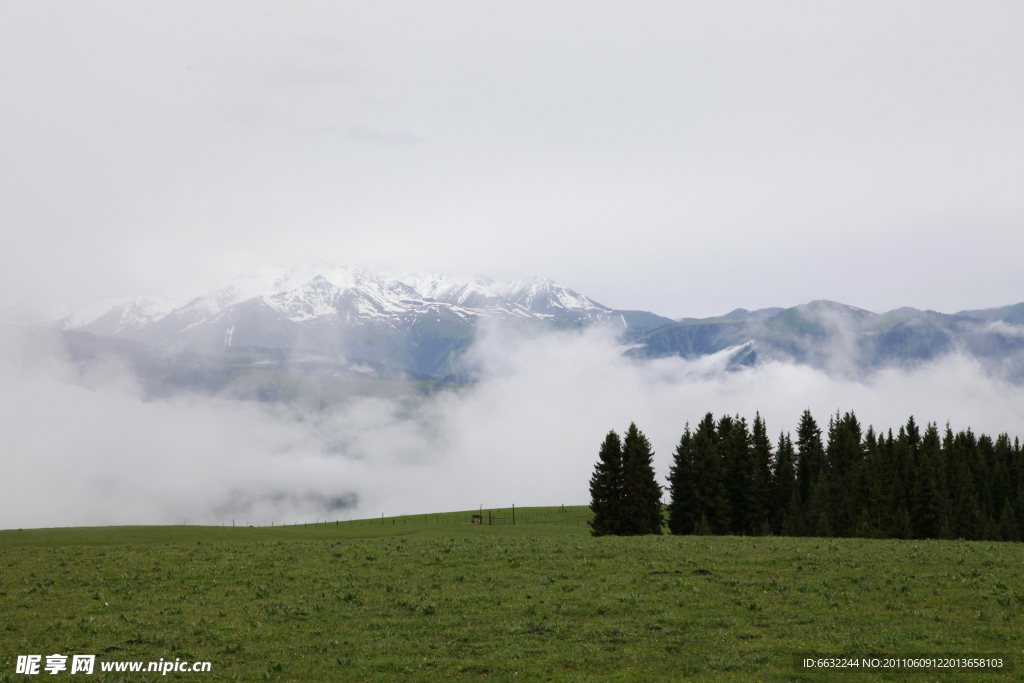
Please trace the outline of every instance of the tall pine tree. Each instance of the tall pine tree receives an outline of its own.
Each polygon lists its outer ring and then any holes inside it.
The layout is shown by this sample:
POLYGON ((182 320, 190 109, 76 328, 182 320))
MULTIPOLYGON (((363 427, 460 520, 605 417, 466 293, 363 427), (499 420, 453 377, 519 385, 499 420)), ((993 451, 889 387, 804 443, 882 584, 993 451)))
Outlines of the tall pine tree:
POLYGON ((914 479, 915 484, 911 494, 911 504, 910 508, 911 524, 916 538, 947 538, 950 534, 947 510, 946 475, 937 428, 934 423, 928 423, 924 436, 919 445, 918 464, 914 479))
POLYGON ((808 533, 815 534, 821 525, 821 515, 827 512, 828 496, 828 470, 821 438, 821 431, 809 410, 805 409, 801 417, 797 430, 797 448, 798 452, 797 479, 800 507, 804 515, 803 525, 808 533))
POLYGON ((753 514, 754 525, 753 533, 765 535, 771 532, 771 523, 769 517, 771 513, 773 488, 772 462, 773 457, 771 441, 768 437, 766 423, 757 410, 752 427, 751 446, 754 473, 753 492, 755 503, 753 514))
POLYGON ((622 443, 616 431, 610 431, 601 446, 599 453, 599 458, 590 481, 591 504, 590 509, 595 514, 590 523, 592 535, 597 536, 620 534, 622 526, 625 484, 622 443))
POLYGON ((801 503, 805 503, 810 498, 812 486, 818 479, 824 468, 824 457, 821 439, 821 432, 809 409, 805 409, 800 419, 797 431, 797 440, 796 444, 798 456, 797 463, 797 474, 798 492, 801 503))
POLYGON ((730 532, 729 506, 724 482, 725 474, 722 459, 719 451, 717 430, 713 415, 709 412, 699 424, 694 434, 693 443, 694 452, 695 514, 697 519, 703 518, 714 534, 726 534, 730 532))
POLYGON ((858 499, 861 494, 861 479, 864 456, 861 427, 853 411, 841 415, 838 410, 829 425, 829 440, 826 450, 826 460, 828 464, 830 497, 829 519, 837 536, 849 536, 853 533, 855 520, 861 506, 858 499))
POLYGON ((662 487, 657 483, 653 467, 653 453, 650 442, 633 422, 627 431, 623 442, 624 480, 623 534, 628 535, 662 534, 663 515, 661 508, 662 487))
POLYGON ((669 515, 668 528, 673 535, 692 534, 700 518, 701 512, 698 507, 696 496, 696 480, 694 474, 694 440, 688 422, 679 443, 676 448, 668 480, 670 499, 668 510, 669 515))
POLYGON ((792 441, 789 433, 780 433, 772 475, 773 491, 772 500, 772 530, 779 535, 796 536, 802 535, 803 531, 798 507, 799 501, 795 471, 795 454, 792 441))
POLYGON ((730 420, 728 431, 722 430, 724 419, 719 422, 719 429, 725 432, 725 436, 720 438, 720 447, 724 452, 724 459, 726 466, 726 489, 728 494, 731 514, 731 532, 736 535, 754 535, 759 526, 759 515, 760 501, 757 495, 756 475, 750 434, 745 418, 738 416, 730 420))
POLYGON ((881 527, 885 514, 886 493, 885 488, 887 477, 885 454, 885 440, 877 437, 873 427, 869 427, 864 439, 865 459, 858 494, 856 498, 856 520, 853 527, 852 536, 874 538, 882 536, 881 527))

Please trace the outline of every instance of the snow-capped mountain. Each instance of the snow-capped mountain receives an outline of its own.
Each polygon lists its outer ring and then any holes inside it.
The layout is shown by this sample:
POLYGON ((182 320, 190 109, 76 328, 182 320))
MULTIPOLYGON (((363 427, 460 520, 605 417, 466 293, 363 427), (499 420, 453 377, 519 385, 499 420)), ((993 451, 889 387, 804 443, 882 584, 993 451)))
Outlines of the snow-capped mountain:
POLYGON ((156 396, 185 386, 271 398, 287 394, 295 376, 340 379, 472 380, 474 373, 464 360, 481 322, 491 320, 519 326, 564 329, 599 323, 617 327, 630 357, 644 360, 676 355, 692 359, 728 351, 732 368, 766 362, 793 362, 858 376, 890 366, 911 367, 955 352, 974 357, 995 375, 1024 384, 1024 304, 950 314, 904 308, 880 314, 836 302, 816 301, 788 308, 737 309, 723 316, 675 321, 648 312, 614 310, 545 277, 498 283, 484 277, 461 278, 422 272, 377 272, 319 263, 301 267, 264 267, 229 278, 216 287, 102 301, 72 313, 56 304, 23 305, 0 310, 1 323, 59 327, 70 357, 80 364, 111 355, 129 364, 156 396))
MULTIPOLYGON (((469 323, 478 317, 561 318, 596 321, 617 318, 611 309, 543 277, 498 284, 486 278, 466 280, 428 273, 375 273, 323 264, 303 269, 268 268, 234 277, 221 287, 199 294, 184 291, 100 302, 67 316, 62 322, 64 328, 127 336, 158 328, 162 335, 184 334, 197 326, 236 320, 236 307, 246 305, 276 312, 281 319, 298 324, 316 321, 325 323, 342 319, 353 324, 401 327, 428 313, 449 313, 469 323)), ((617 322, 626 327, 624 319, 617 322)))
POLYGON ((65 329, 136 340, 162 346, 208 351, 247 347, 314 350, 390 364, 428 375, 448 374, 454 361, 471 342, 476 326, 483 318, 566 325, 606 323, 622 327, 651 327, 672 321, 643 312, 615 311, 544 277, 497 283, 485 278, 460 278, 421 272, 372 272, 319 263, 297 268, 265 267, 228 279, 223 285, 204 292, 181 290, 163 294, 100 302, 65 317, 59 323, 65 329))

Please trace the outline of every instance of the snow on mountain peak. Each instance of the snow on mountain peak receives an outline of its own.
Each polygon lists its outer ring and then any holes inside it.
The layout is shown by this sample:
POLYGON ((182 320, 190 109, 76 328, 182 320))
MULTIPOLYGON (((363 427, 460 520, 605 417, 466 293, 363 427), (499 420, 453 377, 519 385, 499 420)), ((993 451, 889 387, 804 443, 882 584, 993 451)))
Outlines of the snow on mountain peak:
POLYGON ((344 267, 329 262, 316 261, 291 267, 261 266, 228 278, 221 286, 202 292, 182 290, 161 294, 99 302, 64 318, 64 328, 94 328, 100 333, 115 334, 125 329, 140 330, 159 323, 183 331, 216 319, 233 307, 254 300, 276 311, 291 322, 302 323, 321 318, 338 317, 349 323, 391 321, 410 315, 416 316, 431 307, 444 307, 460 318, 466 319, 481 315, 509 315, 543 317, 555 315, 578 314, 588 318, 608 312, 607 308, 547 278, 527 278, 500 284, 484 276, 464 278, 419 271, 370 271, 344 267))

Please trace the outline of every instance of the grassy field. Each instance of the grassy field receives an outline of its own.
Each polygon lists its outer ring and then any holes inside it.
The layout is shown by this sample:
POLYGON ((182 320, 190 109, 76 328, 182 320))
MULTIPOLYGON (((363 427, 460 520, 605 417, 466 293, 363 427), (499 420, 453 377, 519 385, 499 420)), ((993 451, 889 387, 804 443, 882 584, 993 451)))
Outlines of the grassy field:
POLYGON ((95 654, 102 661, 206 660, 213 663, 211 673, 103 674, 70 677, 91 680, 433 681, 438 680, 579 681, 1024 680, 1024 586, 1022 545, 993 543, 713 537, 590 538, 585 524, 586 508, 517 509, 517 525, 465 525, 470 512, 285 527, 131 527, 0 531, 0 681, 59 679, 69 674, 25 676, 14 673, 18 654, 95 654), (843 654, 997 654, 1017 659, 1008 672, 849 673, 797 671, 792 656, 803 652, 843 654))

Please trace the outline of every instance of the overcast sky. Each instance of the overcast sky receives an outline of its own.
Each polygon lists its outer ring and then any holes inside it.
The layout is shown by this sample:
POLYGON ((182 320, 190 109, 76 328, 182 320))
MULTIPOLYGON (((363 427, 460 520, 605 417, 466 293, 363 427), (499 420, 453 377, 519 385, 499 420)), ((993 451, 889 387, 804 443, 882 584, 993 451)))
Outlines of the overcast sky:
POLYGON ((159 291, 228 268, 314 256, 346 265, 400 267, 491 277, 548 276, 612 307, 650 310, 670 316, 720 314, 736 307, 788 306, 823 297, 879 311, 906 305, 948 312, 1024 301, 1024 2, 596 2, 276 2, 5 2, 0 16, 0 303, 55 296, 75 308, 99 298, 159 291))

